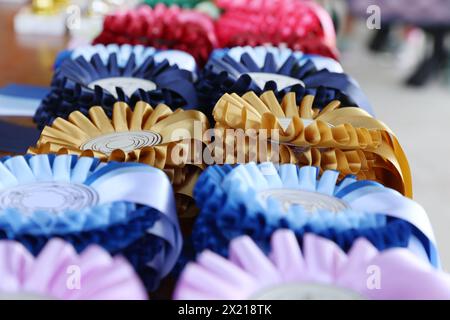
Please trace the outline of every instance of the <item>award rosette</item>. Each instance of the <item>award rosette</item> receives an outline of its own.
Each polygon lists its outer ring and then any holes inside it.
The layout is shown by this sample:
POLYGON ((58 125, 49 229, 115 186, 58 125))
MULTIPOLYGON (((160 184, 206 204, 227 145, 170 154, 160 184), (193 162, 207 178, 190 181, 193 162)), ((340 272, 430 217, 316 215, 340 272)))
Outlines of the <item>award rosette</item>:
POLYGON ((343 177, 351 173, 361 179, 375 180, 408 196, 412 196, 411 175, 407 159, 395 136, 389 128, 361 108, 353 107, 341 107, 341 102, 336 99, 321 109, 315 107, 315 97, 307 94, 297 103, 296 92, 288 92, 280 102, 273 91, 267 91, 258 97, 253 91, 240 96, 234 93, 222 96, 213 109, 215 123, 215 134, 222 139, 210 146, 215 159, 221 163, 240 163, 252 161, 269 161, 317 166, 323 170, 331 169, 339 171, 343 177), (243 132, 245 143, 239 142, 239 132, 243 132), (235 151, 230 154, 230 148, 235 151), (226 152, 222 156, 224 148, 226 152), (240 153, 241 157, 235 155, 240 153))
POLYGON ((107 65, 109 59, 112 54, 116 54, 118 67, 125 67, 129 61, 133 54, 137 66, 142 65, 149 57, 153 57, 156 62, 160 63, 166 60, 172 65, 176 65, 181 69, 187 70, 195 74, 197 70, 195 59, 189 54, 185 52, 177 50, 168 50, 158 51, 154 48, 150 47, 145 47, 141 45, 135 45, 135 46, 127 44, 122 45, 112 44, 106 45, 98 44, 79 47, 72 50, 67 50, 60 53, 57 58, 55 64, 55 69, 59 68, 63 61, 66 59, 76 60, 78 57, 82 56, 85 60, 90 61, 95 54, 99 55, 104 65, 107 65))
POLYGON ((4 240, 0 241, 0 294, 0 299, 29 300, 44 300, 49 299, 72 300, 146 300, 147 296, 145 288, 127 260, 119 256, 111 257, 109 253, 97 245, 91 245, 78 254, 71 244, 53 237, 44 247, 35 258, 20 242, 4 240))
POLYGON ((380 250, 393 247, 407 247, 418 256, 438 267, 439 263, 433 232, 426 213, 420 205, 399 193, 376 182, 367 180, 358 180, 353 176, 349 176, 337 183, 339 172, 332 170, 325 171, 318 178, 318 168, 309 166, 299 167, 293 164, 274 165, 270 161, 259 165, 252 163, 232 167, 228 165, 210 167, 203 172, 194 189, 194 197, 200 212, 192 233, 192 245, 196 253, 209 249, 223 256, 228 256, 228 244, 234 238, 240 235, 247 234, 265 250, 269 250, 269 240, 272 233, 279 228, 292 229, 300 240, 305 233, 312 232, 334 241, 345 251, 349 250, 354 241, 360 237, 364 237, 380 250))
POLYGON ((258 94, 268 90, 273 90, 279 98, 290 92, 295 92, 299 103, 304 94, 315 95, 315 103, 317 107, 323 107, 333 100, 339 100, 347 106, 358 106, 372 113, 370 103, 360 88, 354 80, 342 72, 342 68, 338 62, 329 58, 306 55, 300 52, 294 52, 290 49, 267 46, 253 48, 248 47, 235 47, 231 49, 219 49, 214 51, 203 71, 197 84, 201 105, 212 107, 224 93, 230 93, 243 94, 249 91, 253 91, 258 94), (329 69, 339 71, 335 72, 329 71, 329 69))
POLYGON ((123 44, 140 44, 146 46, 150 46, 159 49, 173 49, 185 51, 192 55, 200 65, 204 65, 212 50, 218 46, 213 20, 207 15, 192 9, 183 9, 177 6, 172 6, 168 7, 163 4, 158 4, 153 8, 146 6, 141 6, 134 10, 123 11, 107 16, 104 21, 103 29, 100 35, 94 40, 94 44, 108 44, 112 43, 123 44))
POLYGON ((71 243, 78 253, 91 244, 96 244, 113 254, 120 253, 129 260, 149 290, 155 289, 159 285, 159 280, 169 273, 177 260, 182 244, 181 235, 175 208, 175 201, 170 181, 161 170, 143 164, 111 162, 103 165, 98 159, 87 157, 78 158, 72 155, 29 155, 3 158, 0 164, 1 185, 0 196, 0 238, 14 240, 20 242, 34 255, 38 254, 44 246, 51 238, 58 237, 71 243))
POLYGON ((326 69, 331 72, 340 73, 344 72, 342 65, 334 59, 314 54, 306 54, 300 51, 295 51, 283 46, 264 45, 255 47, 247 46, 240 46, 228 48, 215 49, 211 54, 210 58, 215 58, 216 60, 220 60, 227 56, 239 63, 244 53, 247 53, 259 68, 263 67, 265 62, 267 53, 271 53, 275 62, 278 66, 282 66, 291 55, 303 64, 311 61, 317 70, 326 69))
POLYGON ((46 126, 43 130, 36 146, 28 150, 29 153, 36 154, 54 153, 59 154, 71 154, 96 157, 103 161, 136 162, 143 163, 164 170, 170 178, 178 196, 190 198, 192 194, 192 188, 203 166, 203 162, 197 158, 203 151, 202 138, 203 133, 208 127, 208 122, 206 118, 201 112, 194 110, 184 111, 180 109, 173 111, 166 105, 160 104, 155 108, 142 101, 136 104, 133 111, 126 103, 118 102, 114 104, 111 118, 109 118, 102 107, 96 106, 89 109, 88 116, 83 115, 80 111, 74 111, 69 115, 68 120, 57 118, 51 126, 46 126))
POLYGON ((281 0, 275 1, 270 0, 266 1, 252 1, 248 2, 236 1, 220 1, 216 4, 225 10, 216 23, 216 31, 220 48, 249 45, 253 47, 266 44, 279 45, 283 44, 293 50, 322 55, 336 59, 339 55, 336 46, 336 36, 332 20, 326 10, 312 1, 281 0))
POLYGON ((89 61, 81 56, 74 60, 66 60, 55 73, 51 85, 50 93, 44 98, 35 115, 34 119, 39 128, 50 124, 58 117, 66 118, 73 111, 79 110, 86 115, 90 106, 99 105, 104 107, 108 115, 111 115, 113 104, 117 101, 122 101, 133 105, 139 101, 144 101, 154 105, 161 103, 169 104, 174 108, 192 108, 197 106, 197 96, 193 81, 195 77, 192 72, 180 69, 177 65, 171 65, 166 59, 159 63, 152 57, 148 57, 141 65, 137 65, 133 53, 124 68, 119 66, 117 55, 112 53, 105 64, 99 54, 95 54, 89 61))
POLYGON ((380 252, 364 238, 357 239, 347 254, 333 242, 313 234, 305 235, 300 245, 293 231, 280 229, 275 232, 271 238, 271 252, 267 256, 249 236, 241 236, 233 239, 230 244, 228 259, 207 250, 199 255, 196 262, 187 264, 177 284, 174 295, 175 299, 236 300, 314 300, 327 299, 331 300, 386 299, 450 299, 450 275, 435 269, 404 248, 397 248, 380 252))

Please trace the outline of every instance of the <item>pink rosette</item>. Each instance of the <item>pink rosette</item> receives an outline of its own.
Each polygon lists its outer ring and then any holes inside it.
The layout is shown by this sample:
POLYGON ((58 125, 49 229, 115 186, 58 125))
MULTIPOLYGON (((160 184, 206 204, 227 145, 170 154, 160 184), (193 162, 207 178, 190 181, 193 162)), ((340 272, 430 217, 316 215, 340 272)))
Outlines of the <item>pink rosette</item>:
POLYGON ((337 59, 338 53, 336 46, 336 36, 332 20, 328 13, 319 5, 311 1, 281 0, 252 0, 248 1, 230 0, 218 0, 217 5, 226 10, 216 23, 216 32, 221 47, 245 46, 247 45, 254 46, 267 44, 278 45, 283 44, 294 50, 300 51, 311 54, 319 54, 337 59))
POLYGON ((435 269, 406 249, 402 248, 391 249, 380 252, 364 238, 358 239, 346 255, 333 241, 310 234, 305 235, 301 249, 294 233, 289 230, 277 230, 272 237, 270 255, 266 256, 248 236, 242 236, 233 240, 230 245, 230 252, 228 260, 210 251, 205 251, 198 256, 197 262, 188 264, 181 275, 174 294, 174 299, 388 299, 450 299, 450 276, 435 269))
POLYGON ((177 6, 172 6, 168 7, 162 4, 158 4, 153 8, 149 6, 142 6, 134 10, 121 11, 106 17, 104 21, 103 29, 100 35, 94 40, 93 44, 111 44, 109 43, 141 45, 150 46, 159 49, 175 49, 185 51, 191 54, 201 66, 205 63, 212 50, 217 47, 217 41, 214 29, 214 24, 211 18, 207 15, 194 10, 186 9, 182 9, 177 6))
POLYGON ((81 254, 77 254, 72 246, 62 240, 54 238, 48 242, 37 257, 33 257, 20 242, 6 240, 0 241, 0 298, 7 299, 45 299, 110 300, 121 299, 142 300, 148 298, 145 289, 133 269, 123 257, 112 257, 100 247, 93 245, 84 250, 81 254))

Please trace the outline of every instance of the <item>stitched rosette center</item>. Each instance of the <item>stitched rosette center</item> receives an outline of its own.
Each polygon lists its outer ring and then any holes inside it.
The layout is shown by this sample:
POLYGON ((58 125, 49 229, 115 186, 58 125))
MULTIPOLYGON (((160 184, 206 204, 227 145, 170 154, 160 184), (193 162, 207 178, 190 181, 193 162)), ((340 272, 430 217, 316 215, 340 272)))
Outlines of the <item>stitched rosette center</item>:
POLYGON ((27 215, 37 211, 44 211, 54 213, 58 213, 70 210, 81 210, 87 207, 95 206, 98 202, 99 197, 96 191, 92 188, 86 185, 62 182, 48 181, 50 182, 39 182, 22 185, 18 185, 7 189, 0 192, 0 211, 9 208, 14 208, 27 215))

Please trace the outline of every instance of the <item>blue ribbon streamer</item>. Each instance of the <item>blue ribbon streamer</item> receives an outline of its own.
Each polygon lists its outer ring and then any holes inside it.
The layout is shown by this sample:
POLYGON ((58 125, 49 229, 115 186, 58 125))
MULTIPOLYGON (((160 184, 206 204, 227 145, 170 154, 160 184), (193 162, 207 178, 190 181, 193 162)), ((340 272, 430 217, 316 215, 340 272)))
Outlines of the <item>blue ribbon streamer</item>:
POLYGON ((0 152, 17 153, 25 153, 30 145, 35 145, 40 135, 40 131, 34 128, 19 125, 10 123, 4 121, 0 121, 0 152))

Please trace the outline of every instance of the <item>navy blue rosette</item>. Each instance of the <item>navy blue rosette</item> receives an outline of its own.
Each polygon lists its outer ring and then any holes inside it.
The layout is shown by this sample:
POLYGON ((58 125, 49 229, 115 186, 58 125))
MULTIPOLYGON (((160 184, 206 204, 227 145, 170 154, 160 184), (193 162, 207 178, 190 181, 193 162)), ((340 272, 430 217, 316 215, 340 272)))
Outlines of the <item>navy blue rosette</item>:
POLYGON ((171 65, 176 64, 179 68, 187 70, 195 73, 197 70, 197 66, 194 58, 189 53, 178 50, 158 50, 154 48, 141 45, 136 45, 124 44, 120 45, 116 44, 97 44, 93 45, 90 45, 78 47, 72 50, 65 50, 59 53, 55 61, 55 69, 59 68, 66 59, 74 60, 82 55, 86 60, 90 60, 95 54, 99 54, 104 64, 108 63, 109 56, 114 53, 117 55, 118 65, 121 67, 125 67, 132 54, 134 55, 136 65, 139 66, 149 57, 153 57, 157 62, 161 62, 164 60, 168 60, 171 65))
POLYGON ((372 114, 372 110, 368 100, 356 82, 343 72, 338 62, 332 59, 308 55, 285 48, 264 46, 260 47, 236 47, 229 49, 218 49, 214 51, 204 69, 201 73, 197 85, 199 99, 207 114, 210 114, 210 110, 224 93, 236 93, 240 95, 252 90, 258 94, 269 90, 274 92, 281 98, 288 92, 295 91, 298 102, 307 94, 315 95, 315 107, 322 108, 332 101, 337 100, 341 101, 343 106, 358 106, 372 114))
POLYGON ((195 76, 193 72, 181 68, 165 59, 159 62, 152 56, 147 57, 139 66, 136 62, 135 54, 131 53, 127 62, 123 67, 119 65, 117 53, 111 53, 105 63, 105 58, 95 53, 89 61, 80 56, 74 60, 66 59, 56 71, 52 80, 50 93, 44 99, 33 117, 39 128, 49 125, 58 117, 67 118, 70 113, 77 110, 86 115, 90 107, 99 105, 104 108, 108 116, 111 116, 113 104, 118 101, 122 101, 134 106, 139 101, 144 101, 154 106, 163 103, 174 109, 178 108, 191 109, 198 105, 194 82, 195 76))
POLYGON ((94 158, 65 155, 29 155, 1 158, 0 165, 0 239, 12 239, 20 242, 36 256, 51 238, 58 237, 70 242, 79 253, 89 245, 98 244, 112 254, 121 254, 129 260, 143 280, 149 291, 157 288, 160 280, 171 271, 181 250, 182 240, 175 209, 174 197, 170 183, 164 172, 144 164, 112 162, 105 164, 94 158))
POLYGON ((311 232, 334 241, 344 250, 349 250, 354 241, 360 237, 366 238, 380 250, 395 247, 406 247, 437 267, 439 263, 433 233, 425 211, 418 204, 395 191, 372 181, 358 181, 352 176, 348 176, 337 184, 338 172, 331 170, 324 171, 319 179, 317 168, 309 166, 299 167, 293 164, 275 165, 271 163, 250 163, 233 167, 228 165, 208 167, 200 177, 194 190, 194 197, 200 212, 195 224, 190 243, 186 243, 185 253, 190 251, 192 255, 209 249, 224 256, 228 256, 228 245, 231 240, 243 234, 248 235, 267 252, 270 248, 270 238, 275 229, 286 228, 293 230, 300 241, 305 233, 311 232))

